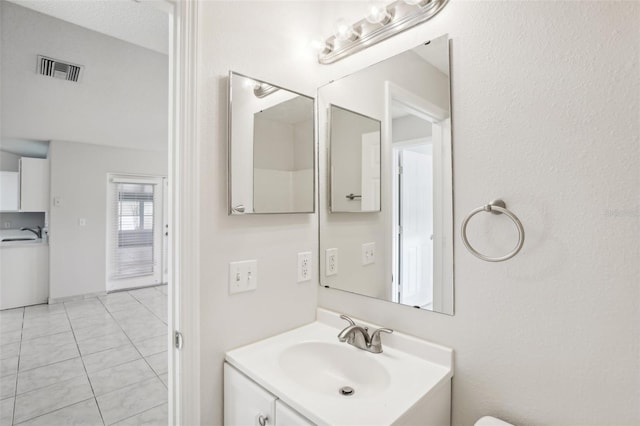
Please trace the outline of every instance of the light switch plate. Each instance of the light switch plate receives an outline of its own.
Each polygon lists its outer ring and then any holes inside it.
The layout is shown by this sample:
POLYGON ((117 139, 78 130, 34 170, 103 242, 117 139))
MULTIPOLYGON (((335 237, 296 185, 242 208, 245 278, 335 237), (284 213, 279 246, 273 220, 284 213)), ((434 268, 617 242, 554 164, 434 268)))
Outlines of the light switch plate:
POLYGON ((251 291, 257 289, 258 276, 257 267, 257 260, 247 260, 245 261, 229 262, 229 294, 251 291))
POLYGON ((375 263, 375 242, 372 242, 368 243, 362 244, 362 265, 367 265, 375 263))
POLYGON ((326 249, 325 254, 325 275, 328 276, 336 275, 338 272, 338 248, 332 248, 330 249, 326 249))
POLYGON ((297 282, 303 282, 311 280, 312 258, 312 252, 298 252, 297 275, 297 282))

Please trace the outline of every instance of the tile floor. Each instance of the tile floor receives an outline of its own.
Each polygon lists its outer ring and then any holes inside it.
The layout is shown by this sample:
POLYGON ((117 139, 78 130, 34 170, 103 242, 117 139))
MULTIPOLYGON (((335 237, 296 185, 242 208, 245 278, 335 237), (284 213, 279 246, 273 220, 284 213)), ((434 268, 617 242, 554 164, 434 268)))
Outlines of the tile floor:
POLYGON ((51 305, 39 305, 0 311, 0 425, 47 425, 167 425, 167 379, 168 361, 167 286, 159 286, 51 305))

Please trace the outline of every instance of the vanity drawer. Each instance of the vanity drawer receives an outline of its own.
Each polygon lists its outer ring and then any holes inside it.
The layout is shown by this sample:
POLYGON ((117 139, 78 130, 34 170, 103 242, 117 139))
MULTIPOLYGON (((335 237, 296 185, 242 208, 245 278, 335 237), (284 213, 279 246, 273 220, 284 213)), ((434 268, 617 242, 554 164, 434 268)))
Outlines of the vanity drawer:
POLYGON ((315 426, 314 424, 284 403, 280 400, 276 400, 276 407, 275 409, 277 426, 315 426))

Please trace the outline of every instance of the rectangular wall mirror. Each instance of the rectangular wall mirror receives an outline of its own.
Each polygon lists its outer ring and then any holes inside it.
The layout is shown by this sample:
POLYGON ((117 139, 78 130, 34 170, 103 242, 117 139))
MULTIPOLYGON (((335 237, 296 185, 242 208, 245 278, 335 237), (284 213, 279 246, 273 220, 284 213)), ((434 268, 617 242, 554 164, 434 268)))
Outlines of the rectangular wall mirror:
POLYGON ((315 212, 314 102, 313 98, 255 79, 230 71, 229 80, 229 214, 310 213, 315 212))
POLYGON ((321 87, 318 91, 320 160, 320 284, 325 287, 352 292, 414 307, 453 315, 453 247, 451 125, 449 54, 449 38, 445 35, 321 87), (364 202, 368 193, 371 201, 364 202))
POLYGON ((380 185, 381 121, 335 105, 330 105, 328 110, 329 114, 330 188, 330 208, 332 212, 375 212, 380 211, 380 185))

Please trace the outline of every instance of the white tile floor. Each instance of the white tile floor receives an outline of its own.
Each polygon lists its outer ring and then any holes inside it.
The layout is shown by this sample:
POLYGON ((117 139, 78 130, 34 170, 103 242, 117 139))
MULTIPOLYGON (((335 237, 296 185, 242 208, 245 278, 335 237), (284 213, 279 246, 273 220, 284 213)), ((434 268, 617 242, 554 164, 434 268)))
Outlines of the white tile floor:
POLYGON ((167 349, 169 342, 167 320, 167 286, 159 286, 51 305, 39 305, 0 311, 0 425, 144 425, 167 425, 167 349))

